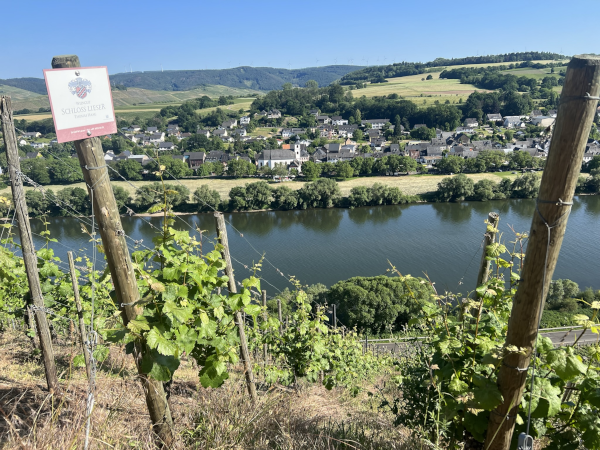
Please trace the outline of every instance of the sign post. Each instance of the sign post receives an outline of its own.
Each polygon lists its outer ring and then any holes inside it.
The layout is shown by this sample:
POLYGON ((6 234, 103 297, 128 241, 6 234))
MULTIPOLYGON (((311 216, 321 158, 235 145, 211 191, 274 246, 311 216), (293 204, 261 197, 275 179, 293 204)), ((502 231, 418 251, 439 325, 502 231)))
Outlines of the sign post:
POLYGON ((86 68, 65 68, 44 70, 44 74, 58 141, 60 143, 117 133, 117 129, 107 67, 88 67, 86 68))

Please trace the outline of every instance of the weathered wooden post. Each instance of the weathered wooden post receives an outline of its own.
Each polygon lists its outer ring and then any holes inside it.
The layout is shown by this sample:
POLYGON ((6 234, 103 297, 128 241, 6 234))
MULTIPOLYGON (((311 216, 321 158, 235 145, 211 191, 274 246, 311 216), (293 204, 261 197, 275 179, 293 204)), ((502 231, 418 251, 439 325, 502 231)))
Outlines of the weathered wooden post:
MULTIPOLYGON (((100 139, 94 136, 93 138, 73 141, 92 203, 95 217, 101 237, 116 296, 117 302, 121 307, 121 315, 125 326, 143 312, 135 304, 140 300, 137 284, 117 206, 111 186, 100 139)), ((142 372, 141 367, 143 348, 141 343, 137 341, 134 353, 134 358, 145 393, 147 405, 154 429, 162 445, 168 448, 172 447, 174 437, 173 430, 173 421, 162 382, 153 379, 142 372)), ((75 55, 53 57, 52 68, 75 68, 80 67, 79 57, 75 55)))
MULTIPOLYGON (((248 349, 244 326, 242 319, 241 312, 236 312, 236 319, 240 341, 240 351, 241 357, 244 367, 247 388, 253 403, 257 402, 257 396, 252 369, 252 364, 248 349)), ((237 292, 228 244, 227 232, 224 218, 222 213, 215 212, 217 235, 218 240, 222 247, 221 253, 226 265, 225 273, 229 277, 228 286, 229 292, 235 294, 237 292)))
POLYGON ((490 272, 491 261, 487 260, 487 247, 495 242, 498 224, 499 222, 499 214, 491 211, 488 216, 488 221, 487 230, 484 238, 484 242, 482 256, 476 287, 480 286, 488 281, 490 272))
POLYGON ((526 255, 508 326, 506 345, 526 349, 525 354, 512 353, 505 357, 499 373, 498 384, 504 401, 490 416, 486 441, 486 450, 509 450, 518 406, 521 402, 529 367, 538 330, 541 313, 559 254, 590 128, 595 114, 600 92, 600 56, 579 55, 573 57, 568 66, 546 166, 543 173, 537 204, 533 217, 526 255))
POLYGON ((277 301, 278 312, 279 328, 279 334, 282 335, 283 335, 283 327, 282 314, 281 299, 278 298, 277 301))
POLYGON ((31 310, 34 310, 34 317, 42 355, 48 389, 51 393, 59 391, 59 387, 54 357, 50 328, 47 320, 37 265, 37 257, 32 237, 23 185, 20 175, 20 166, 17 141, 14 126, 11 100, 10 96, 0 96, 0 118, 11 182, 11 188, 16 216, 18 221, 22 253, 30 291, 30 303, 28 302, 28 312, 30 319, 30 326, 35 327, 31 317, 31 310))
POLYGON ((74 294, 74 299, 76 304, 79 323, 79 327, 81 339, 81 344, 84 356, 88 380, 92 380, 91 365, 89 351, 86 344, 87 338, 87 334, 85 330, 85 326, 82 307, 79 294, 79 288, 74 264, 73 253, 69 250, 67 253, 68 257, 70 272, 74 294))
MULTIPOLYGON (((265 323, 268 321, 267 302, 267 294, 266 290, 262 290, 262 304, 264 311, 263 316, 263 320, 265 323)), ((263 358, 264 364, 266 367, 268 356, 268 346, 265 342, 263 345, 263 358)), ((266 333, 266 329, 264 333, 265 335, 266 333)))
POLYGON ((334 304, 332 305, 333 311, 333 326, 334 330, 337 330, 337 321, 336 308, 336 304, 334 304))

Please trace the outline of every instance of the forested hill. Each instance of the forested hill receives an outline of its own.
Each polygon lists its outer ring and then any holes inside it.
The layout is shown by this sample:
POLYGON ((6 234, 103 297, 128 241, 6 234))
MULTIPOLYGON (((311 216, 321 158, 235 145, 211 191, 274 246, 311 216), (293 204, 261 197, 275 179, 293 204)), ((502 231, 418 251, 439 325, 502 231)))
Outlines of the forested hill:
POLYGON ((129 73, 123 73, 111 75, 111 81, 130 87, 135 87, 144 89, 173 91, 188 90, 204 85, 222 85, 237 88, 247 88, 266 91, 282 88, 283 84, 288 83, 297 86, 304 86, 307 80, 316 80, 320 86, 326 86, 339 79, 346 74, 363 67, 358 66, 332 65, 332 66, 316 67, 290 70, 286 69, 262 67, 239 67, 230 69, 210 70, 183 70, 159 72, 129 73))
POLYGON ((348 73, 341 78, 340 84, 347 85, 366 82, 378 83, 384 82, 386 78, 400 77, 424 73, 430 68, 435 67, 452 66, 468 64, 487 64, 507 62, 551 60, 565 60, 567 56, 549 52, 517 52, 497 55, 475 56, 449 59, 443 58, 437 58, 432 61, 424 63, 407 62, 403 62, 386 65, 372 66, 348 73))
MULTIPOLYGON (((362 66, 344 65, 332 65, 330 66, 305 68, 301 69, 286 69, 262 67, 241 67, 229 69, 207 70, 194 70, 152 71, 114 74, 110 76, 111 82, 128 87, 162 91, 181 91, 190 90, 205 85, 221 85, 236 88, 252 89, 266 91, 282 88, 283 84, 290 83, 295 86, 304 86, 307 80, 316 80, 320 86, 326 86, 339 79, 345 74, 362 68, 362 66)), ((0 85, 6 85, 34 92, 40 94, 47 94, 44 80, 40 78, 14 78, 4 80, 0 78, 0 85)))

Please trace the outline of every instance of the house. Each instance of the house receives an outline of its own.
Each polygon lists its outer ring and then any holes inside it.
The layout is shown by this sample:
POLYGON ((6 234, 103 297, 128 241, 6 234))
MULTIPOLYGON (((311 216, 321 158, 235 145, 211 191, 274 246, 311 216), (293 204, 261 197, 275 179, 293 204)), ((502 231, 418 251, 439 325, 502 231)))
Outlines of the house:
POLYGON ((531 117, 534 118, 538 117, 543 116, 543 114, 541 110, 533 110, 531 114, 531 117))
POLYGON ((525 125, 522 121, 520 116, 505 116, 504 119, 504 127, 507 128, 523 128, 526 126, 525 125))
POLYGON ((225 154, 221 151, 210 151, 205 157, 205 161, 206 163, 210 162, 214 163, 215 162, 223 162, 223 161, 225 154))
POLYGON ((342 125, 338 126, 338 135, 344 137, 350 138, 354 136, 353 135, 354 131, 358 128, 357 125, 342 125))
POLYGON ((309 111, 309 115, 310 114, 316 117, 317 116, 320 114, 320 110, 318 109, 312 109, 309 111))
POLYGON ((386 124, 389 123, 389 119, 371 119, 369 120, 361 120, 361 126, 365 127, 368 124, 370 124, 372 129, 383 129, 386 124))
POLYGON ((381 136, 382 134, 380 129, 368 129, 365 134, 370 138, 377 138, 381 136))
POLYGON ((335 130, 332 126, 324 125, 319 127, 318 128, 320 137, 326 138, 329 139, 333 139, 334 133, 335 135, 335 130))
POLYGON ((313 162, 325 162, 327 157, 327 153, 325 152, 323 148, 317 148, 316 150, 310 157, 313 162))
POLYGON ((287 139, 293 136, 293 134, 292 129, 283 129, 281 133, 281 136, 285 139, 287 139))
POLYGON ((475 130, 474 129, 473 127, 466 126, 464 127, 457 127, 455 131, 457 132, 455 133, 464 133, 473 134, 475 130))
POLYGON ((400 145, 398 144, 390 144, 390 146, 385 149, 384 152, 394 153, 395 154, 399 154, 400 152, 400 145))
POLYGON ((426 127, 426 124, 415 124, 413 128, 415 130, 420 129, 418 128, 426 127))
POLYGON ((237 126, 237 120, 235 119, 225 120, 221 125, 221 127, 227 129, 232 129, 237 126))
POLYGON ((554 118, 558 117, 557 116, 557 110, 549 110, 548 112, 548 116, 554 118))
POLYGON ((167 133, 172 133, 178 131, 179 131, 179 129, 178 125, 174 124, 169 124, 167 127, 167 133))
POLYGON ((459 135, 461 136, 457 136, 456 141, 457 142, 461 144, 468 144, 470 143, 470 139, 467 135, 463 134, 459 135))
POLYGON ((48 146, 48 143, 42 142, 31 142, 30 144, 33 148, 38 149, 40 149, 48 146))
POLYGON ((205 162, 206 154, 203 152, 185 152, 183 156, 187 158, 186 159, 191 169, 196 169, 200 167, 205 162))
POLYGON ((197 132, 197 134, 203 135, 208 138, 209 138, 211 134, 209 130, 207 129, 198 129, 197 132))
POLYGON ((165 134, 166 133, 161 132, 160 133, 156 133, 150 136, 149 138, 149 142, 152 144, 159 144, 160 142, 164 142, 165 134))
POLYGON ((228 136, 227 130, 225 129, 217 129, 212 132, 213 136, 219 137, 223 137, 228 136))
POLYGON ((317 117, 316 115, 317 123, 322 125, 325 124, 330 124, 331 122, 331 118, 330 120, 329 116, 323 115, 318 115, 317 117))
POLYGON ((418 161, 420 159, 421 153, 419 150, 411 149, 413 150, 408 150, 408 155, 409 157, 418 161))
POLYGON ((378 139, 372 139, 370 143, 370 146, 375 149, 377 150, 381 150, 381 149, 385 143, 385 139, 381 138, 376 138, 378 139))
POLYGON ((443 150, 446 149, 439 146, 428 146, 425 155, 428 156, 443 156, 443 150))
POLYGON ((149 134, 153 134, 158 133, 158 128, 156 127, 147 127, 145 133, 149 134))
POLYGON ((141 127, 137 125, 132 125, 128 127, 127 130, 128 131, 133 133, 138 132, 141 130, 141 127))
POLYGON ((487 117, 488 121, 495 122, 502 122, 503 120, 501 114, 497 113, 493 113, 491 114, 487 114, 487 117))
POLYGON ((180 141, 181 139, 190 138, 192 135, 192 133, 181 133, 181 135, 179 137, 180 141))
POLYGON ((421 159, 421 163, 427 167, 429 168, 434 167, 436 163, 442 159, 442 156, 422 156, 421 159))
POLYGON ((464 126, 468 128, 477 128, 479 125, 477 120, 473 118, 466 118, 464 122, 464 126))
POLYGON ((24 138, 28 138, 33 139, 41 137, 41 133, 37 132, 27 132, 22 135, 24 138))
POLYGON ((295 159, 295 152, 288 150, 263 150, 257 158, 258 169, 267 166, 271 169, 278 165, 283 165, 287 168, 295 159))
POLYGON ((250 124, 251 118, 248 116, 244 116, 242 117, 241 117, 239 122, 241 126, 242 125, 246 125, 250 124))
POLYGON ((122 152, 121 153, 113 158, 114 161, 119 161, 128 159, 132 154, 130 151, 127 150, 122 152))
POLYGON ((348 120, 344 119, 340 116, 333 116, 331 119, 331 121, 332 125, 339 126, 347 125, 348 124, 348 120))
POLYGON ((531 123, 534 125, 542 127, 548 127, 554 124, 555 118, 549 117, 550 116, 545 116, 541 115, 543 116, 537 116, 532 118, 531 123))
POLYGON ((275 109, 271 110, 267 113, 267 118, 270 119, 274 119, 281 118, 281 113, 279 110, 275 109))
POLYGON ((131 160, 140 163, 141 165, 145 165, 149 163, 151 161, 149 157, 146 155, 128 155, 130 156, 126 159, 131 160))
POLYGON ((39 152, 35 151, 37 152, 27 152, 26 155, 26 159, 32 159, 39 158, 43 159, 43 157, 40 152, 39 152))
POLYGON ((110 161, 114 160, 115 156, 114 152, 111 149, 104 154, 104 160, 106 161, 110 161))
POLYGON ((160 142, 158 146, 158 150, 161 151, 175 150, 175 145, 171 142, 160 142))
POLYGON ((247 134, 247 132, 245 128, 241 128, 233 131, 232 134, 234 136, 245 137, 247 134))

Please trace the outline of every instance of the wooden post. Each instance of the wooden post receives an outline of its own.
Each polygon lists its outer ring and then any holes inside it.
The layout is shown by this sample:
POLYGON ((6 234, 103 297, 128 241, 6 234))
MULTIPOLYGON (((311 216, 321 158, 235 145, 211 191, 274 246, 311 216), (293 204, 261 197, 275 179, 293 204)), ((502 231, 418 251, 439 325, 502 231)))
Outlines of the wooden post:
POLYGON ((85 330, 85 326, 79 292, 77 277, 75 270, 73 255, 71 251, 67 252, 68 257, 70 272, 74 294, 74 299, 76 304, 79 323, 79 327, 81 339, 81 344, 85 360, 86 369, 88 380, 92 380, 91 366, 90 359, 89 350, 86 344, 87 338, 87 334, 85 330))
MULTIPOLYGON (((143 311, 134 304, 140 300, 137 284, 117 206, 112 189, 100 140, 97 137, 75 141, 74 144, 92 203, 95 217, 101 237, 116 296, 117 304, 121 306, 121 316, 125 326, 143 311)), ((174 437, 172 417, 162 382, 156 381, 142 372, 141 365, 143 354, 143 345, 138 341, 135 347, 134 358, 145 393, 146 401, 153 427, 159 439, 159 444, 168 448, 172 447, 174 437)), ((52 61, 52 68, 76 68, 81 66, 77 55, 55 56, 52 61)))
MULTIPOLYGON (((496 231, 487 231, 484 238, 484 243, 481 262, 477 280, 476 288, 480 286, 488 281, 489 277, 491 263, 492 262, 486 259, 487 253, 487 247, 495 242, 496 236, 496 231)), ((486 226, 491 226, 492 228, 497 229, 499 218, 498 213, 490 212, 488 216, 488 220, 489 224, 486 226)))
POLYGON ((0 96, 0 118, 11 182, 11 188, 15 211, 19 225, 21 248, 29 286, 31 303, 28 307, 29 315, 32 308, 35 312, 34 316, 43 360, 48 389, 51 393, 58 392, 59 388, 50 330, 46 314, 37 265, 37 257, 32 237, 22 180, 18 174, 20 170, 20 166, 17 141, 14 126, 11 100, 10 96, 0 96))
MULTIPOLYGON (((262 305, 264 309, 264 312, 263 319, 265 323, 268 321, 267 302, 267 294, 266 290, 262 290, 262 305)), ((265 342, 263 345, 263 356, 264 364, 266 365, 268 357, 268 346, 265 342)), ((266 334, 266 330, 264 333, 266 334)))
POLYGON ((598 102, 588 97, 597 97, 600 93, 600 57, 582 55, 573 57, 568 66, 546 166, 542 177, 537 206, 539 211, 534 212, 520 283, 514 300, 507 333, 506 344, 526 349, 525 354, 513 353, 506 356, 499 373, 498 383, 504 402, 491 414, 487 431, 486 450, 508 450, 514 429, 515 419, 525 386, 528 371, 519 371, 514 368, 524 369, 529 367, 538 328, 541 313, 556 264, 566 227, 569 212, 582 162, 585 147, 598 102))
MULTIPOLYGON (((240 340, 240 348, 241 358, 244 366, 247 388, 253 403, 255 404, 257 400, 257 396, 252 369, 252 364, 248 349, 244 326, 239 310, 236 314, 236 319, 240 340)), ((237 293, 234 276, 228 244, 227 232, 224 218, 222 213, 214 212, 217 228, 217 235, 219 242, 222 246, 221 253, 226 265, 225 273, 229 277, 228 288, 230 293, 237 293)))
POLYGON ((281 299, 278 298, 277 301, 278 313, 279 327, 279 331, 280 335, 283 335, 283 327, 282 314, 281 299))
POLYGON ((336 308, 336 304, 334 304, 332 305, 333 311, 333 326, 334 330, 337 330, 337 321, 336 308))

